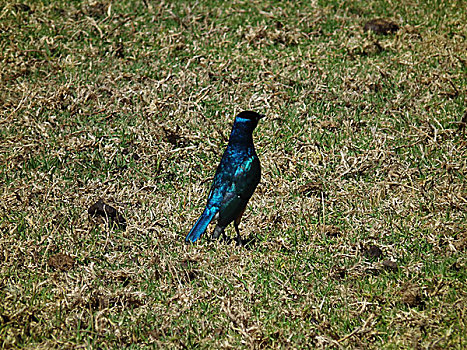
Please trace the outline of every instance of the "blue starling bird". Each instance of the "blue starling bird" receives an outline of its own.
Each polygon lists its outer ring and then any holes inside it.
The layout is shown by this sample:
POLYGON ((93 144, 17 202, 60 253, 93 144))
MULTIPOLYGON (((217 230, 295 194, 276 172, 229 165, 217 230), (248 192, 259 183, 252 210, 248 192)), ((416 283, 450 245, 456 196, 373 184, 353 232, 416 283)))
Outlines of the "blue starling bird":
POLYGON ((225 240, 224 228, 233 221, 237 236, 236 240, 238 244, 242 243, 238 226, 249 200, 260 181, 261 175, 260 162, 255 151, 252 134, 260 119, 264 116, 252 111, 243 111, 237 115, 234 122, 227 147, 217 168, 211 189, 208 196, 207 204, 202 214, 186 237, 186 242, 194 242, 206 231, 207 227, 212 220, 217 220, 217 224, 212 235, 212 239, 217 239, 221 234, 225 240))

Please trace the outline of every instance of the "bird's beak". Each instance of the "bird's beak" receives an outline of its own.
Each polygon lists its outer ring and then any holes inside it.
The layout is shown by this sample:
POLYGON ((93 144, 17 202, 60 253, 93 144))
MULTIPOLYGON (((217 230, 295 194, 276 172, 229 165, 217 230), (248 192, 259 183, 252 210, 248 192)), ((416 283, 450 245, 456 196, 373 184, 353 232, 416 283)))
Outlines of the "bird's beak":
POLYGON ((266 117, 267 116, 263 114, 259 114, 259 119, 262 119, 266 117))

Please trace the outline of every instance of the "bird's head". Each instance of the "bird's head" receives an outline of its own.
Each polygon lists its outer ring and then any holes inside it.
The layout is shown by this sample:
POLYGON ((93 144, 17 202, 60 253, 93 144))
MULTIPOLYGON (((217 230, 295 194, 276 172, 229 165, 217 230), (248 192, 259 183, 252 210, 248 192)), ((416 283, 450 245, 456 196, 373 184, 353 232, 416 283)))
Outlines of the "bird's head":
POLYGON ((251 130, 252 131, 255 129, 257 125, 259 120, 265 116, 261 114, 251 111, 243 111, 236 116, 235 120, 235 124, 237 124, 241 123, 247 125, 251 130))

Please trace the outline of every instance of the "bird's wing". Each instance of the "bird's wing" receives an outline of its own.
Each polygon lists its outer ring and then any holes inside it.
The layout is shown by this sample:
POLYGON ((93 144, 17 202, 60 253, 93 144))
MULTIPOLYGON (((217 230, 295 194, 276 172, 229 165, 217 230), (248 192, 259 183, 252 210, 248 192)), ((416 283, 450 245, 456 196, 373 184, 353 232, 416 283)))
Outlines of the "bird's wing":
POLYGON ((228 191, 232 191, 243 199, 248 200, 252 195, 260 180, 261 174, 260 163, 258 157, 254 153, 245 157, 241 163, 235 170, 234 175, 232 179, 232 183, 228 191))
POLYGON ((252 155, 245 156, 236 168, 232 171, 229 183, 225 185, 223 193, 218 196, 222 196, 220 202, 218 224, 224 227, 234 220, 238 218, 243 212, 260 179, 260 166, 258 158, 255 154, 250 154, 252 155))
POLYGON ((212 187, 208 197, 208 201, 213 201, 220 205, 220 202, 227 192, 235 192, 245 197, 250 198, 260 178, 260 166, 259 161, 254 151, 241 154, 227 150, 224 155, 218 167, 214 177, 212 187))

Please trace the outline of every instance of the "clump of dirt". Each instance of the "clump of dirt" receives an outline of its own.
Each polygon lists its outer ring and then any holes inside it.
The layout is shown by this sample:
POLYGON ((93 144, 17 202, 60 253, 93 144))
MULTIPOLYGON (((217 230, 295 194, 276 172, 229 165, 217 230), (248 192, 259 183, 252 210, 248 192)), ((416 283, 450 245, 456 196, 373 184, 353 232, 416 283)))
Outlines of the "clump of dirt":
POLYGON ((377 34, 388 35, 388 34, 392 34, 398 31, 399 30, 399 26, 395 23, 391 21, 379 18, 377 19, 373 19, 365 23, 364 27, 364 31, 371 31, 377 34))
POLYGON ((98 217, 98 216, 102 217, 107 220, 111 224, 116 224, 119 228, 124 229, 126 228, 126 219, 113 207, 103 202, 100 198, 96 203, 90 206, 88 210, 88 214, 93 217, 98 217))
POLYGON ((405 304, 410 307, 414 307, 423 306, 424 302, 420 288, 416 285, 409 283, 405 283, 407 284, 404 284, 400 292, 401 302, 405 304))
POLYGON ((75 261, 71 256, 62 253, 58 253, 48 258, 48 265, 53 268, 60 271, 68 271, 72 269, 74 267, 75 261))
POLYGON ((366 257, 370 259, 377 259, 383 256, 383 252, 382 251, 378 246, 374 245, 370 245, 370 246, 364 249, 363 252, 366 257))

